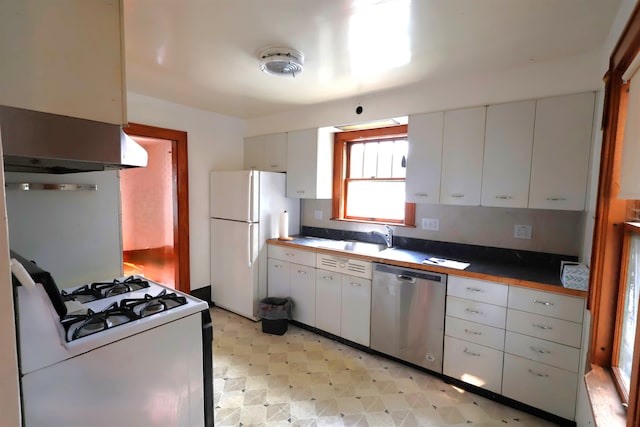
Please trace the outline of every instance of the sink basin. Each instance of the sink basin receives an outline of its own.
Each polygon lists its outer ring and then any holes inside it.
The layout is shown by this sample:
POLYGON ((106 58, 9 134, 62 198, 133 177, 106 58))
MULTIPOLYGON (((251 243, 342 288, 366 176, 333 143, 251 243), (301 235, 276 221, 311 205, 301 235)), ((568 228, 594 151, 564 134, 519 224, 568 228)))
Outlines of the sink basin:
POLYGON ((331 249, 366 254, 374 254, 382 251, 388 248, 387 246, 382 244, 371 243, 355 241, 329 241, 320 243, 317 248, 331 249))

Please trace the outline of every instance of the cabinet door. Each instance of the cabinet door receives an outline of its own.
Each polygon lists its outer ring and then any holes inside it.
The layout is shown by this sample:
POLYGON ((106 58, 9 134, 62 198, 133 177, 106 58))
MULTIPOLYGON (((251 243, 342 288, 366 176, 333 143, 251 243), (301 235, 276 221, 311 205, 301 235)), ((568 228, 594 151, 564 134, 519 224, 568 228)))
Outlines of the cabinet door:
POLYGON ((342 297, 341 293, 342 281, 342 274, 320 269, 319 269, 316 272, 316 293, 315 297, 316 311, 316 327, 320 329, 331 333, 340 337, 341 329, 341 305, 342 297))
POLYGON ((264 139, 264 170, 275 172, 287 172, 287 134, 285 133, 276 134, 266 135, 264 139))
POLYGON ((487 111, 481 201, 482 206, 511 207, 527 208, 528 204, 528 199, 535 111, 535 101, 518 102, 488 106, 487 111))
POLYGON ((254 137, 245 138, 244 143, 244 168, 251 170, 259 170, 263 169, 264 161, 264 136, 256 136, 254 137))
POLYGON ((371 280, 347 275, 343 275, 342 279, 341 332, 342 337, 349 340, 368 347, 370 343, 370 319, 371 297, 371 280))
POLYGON ((281 298, 290 296, 290 289, 289 285, 290 275, 290 263, 279 260, 278 259, 268 258, 267 283, 267 295, 270 297, 281 297, 281 298))
POLYGON ((495 349, 450 337, 445 336, 444 341, 444 352, 443 373, 451 377, 456 378, 471 384, 497 393, 501 393, 502 383, 503 357, 503 352, 495 349))
POLYGON ((2 2, 2 13, 0 18, 0 70, 2 81, 0 88, 0 105, 5 105, 120 125, 126 122, 126 94, 124 76, 122 21, 122 1, 46 0, 9 0, 2 2))
POLYGON ((315 282, 316 278, 315 273, 315 268, 296 264, 291 264, 290 277, 290 295, 293 301, 293 306, 292 315, 293 319, 310 326, 315 326, 315 282))
POLYGON ((444 113, 444 126, 442 160, 442 171, 440 197, 440 204, 479 206, 480 202, 482 175, 485 128, 486 107, 478 107, 464 110, 448 111, 444 113))
POLYGON ((441 160, 442 153, 444 113, 437 112, 410 116, 408 123, 408 138, 409 148, 407 160, 406 179, 406 201, 416 203, 438 203, 440 192, 441 160))
POLYGON ((287 157, 288 161, 287 170, 287 197, 294 198, 315 198, 316 180, 317 179, 316 158, 317 130, 315 129, 304 130, 289 132, 287 136, 287 157))
POLYGON ((539 99, 536 104, 535 125, 529 203, 529 208, 544 209, 585 210, 585 204, 595 97, 594 92, 539 99))
POLYGON ((577 391, 578 374, 568 371, 505 353, 502 393, 503 395, 570 420, 574 420, 577 391))

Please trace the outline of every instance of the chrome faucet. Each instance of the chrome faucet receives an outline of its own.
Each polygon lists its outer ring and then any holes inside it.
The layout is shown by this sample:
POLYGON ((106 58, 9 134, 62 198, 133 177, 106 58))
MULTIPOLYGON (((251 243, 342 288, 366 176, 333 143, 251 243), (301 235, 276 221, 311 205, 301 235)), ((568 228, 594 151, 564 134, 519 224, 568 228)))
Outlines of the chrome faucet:
POLYGON ((388 248, 391 248, 393 245, 393 231, 390 226, 386 225, 385 226, 385 233, 376 231, 371 231, 371 234, 381 236, 384 240, 388 248))

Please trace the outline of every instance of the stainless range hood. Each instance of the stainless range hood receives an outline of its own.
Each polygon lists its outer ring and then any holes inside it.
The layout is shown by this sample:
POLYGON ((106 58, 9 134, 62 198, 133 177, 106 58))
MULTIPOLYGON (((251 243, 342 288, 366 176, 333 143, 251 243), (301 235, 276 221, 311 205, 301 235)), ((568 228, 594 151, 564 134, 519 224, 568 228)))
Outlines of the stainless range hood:
POLYGON ((104 123, 6 106, 0 106, 0 134, 2 141, 5 171, 11 172, 51 173, 58 174, 108 170, 147 166, 148 153, 138 144, 124 133, 119 125, 104 123))

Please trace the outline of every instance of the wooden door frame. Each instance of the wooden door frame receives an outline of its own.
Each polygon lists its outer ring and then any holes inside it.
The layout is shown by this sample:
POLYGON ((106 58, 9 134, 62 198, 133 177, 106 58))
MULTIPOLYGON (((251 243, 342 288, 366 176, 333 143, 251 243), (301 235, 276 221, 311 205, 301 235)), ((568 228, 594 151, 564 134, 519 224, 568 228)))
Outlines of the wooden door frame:
POLYGON ((134 123, 129 123, 122 129, 126 134, 133 137, 144 137, 168 140, 172 142, 172 164, 173 198, 173 220, 174 248, 176 252, 175 275, 176 289, 185 293, 190 293, 189 223, 188 169, 187 132, 134 123))

